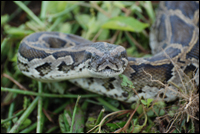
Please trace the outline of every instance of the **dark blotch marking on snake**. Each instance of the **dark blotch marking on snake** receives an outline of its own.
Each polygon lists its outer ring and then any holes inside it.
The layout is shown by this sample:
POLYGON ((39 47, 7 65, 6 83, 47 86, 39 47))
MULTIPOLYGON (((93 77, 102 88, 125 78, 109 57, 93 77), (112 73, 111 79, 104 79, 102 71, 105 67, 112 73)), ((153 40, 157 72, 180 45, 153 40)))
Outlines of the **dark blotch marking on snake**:
POLYGON ((112 82, 117 79, 113 77, 114 78, 111 78, 107 81, 103 82, 105 83, 101 85, 104 86, 108 92, 109 91, 115 89, 114 84, 113 86, 112 82))
POLYGON ((46 63, 48 62, 44 63, 44 64, 37 67, 36 69, 40 74, 40 76, 43 76, 47 74, 51 71, 52 71, 51 67, 51 63, 46 63))
POLYGON ((92 85, 90 84, 94 83, 94 80, 91 76, 91 78, 88 78, 88 85, 92 85))
POLYGON ((196 74, 197 69, 194 65, 190 64, 191 65, 188 65, 184 71, 185 75, 186 73, 188 77, 189 75, 190 78, 194 77, 194 74, 196 74))
POLYGON ((124 92, 122 94, 124 97, 128 97, 129 93, 128 92, 124 92))
POLYGON ((28 70, 29 66, 27 63, 23 63, 18 60, 18 66, 20 66, 22 71, 27 72, 29 72, 29 68, 28 70))
POLYGON ((66 65, 66 64, 63 60, 58 67, 58 70, 61 71, 62 71, 66 73, 69 71, 74 69, 75 68, 71 65, 66 65))

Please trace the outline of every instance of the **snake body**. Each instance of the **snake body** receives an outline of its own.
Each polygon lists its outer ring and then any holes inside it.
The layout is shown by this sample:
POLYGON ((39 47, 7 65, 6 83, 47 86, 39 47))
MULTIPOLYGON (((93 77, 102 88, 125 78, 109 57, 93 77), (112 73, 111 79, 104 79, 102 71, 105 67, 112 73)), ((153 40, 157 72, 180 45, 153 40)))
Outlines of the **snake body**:
POLYGON ((104 42, 98 42, 94 43, 79 36, 55 32, 40 32, 32 34, 24 38, 21 42, 18 53, 18 67, 22 73, 29 77, 40 81, 49 82, 67 80, 87 90, 113 98, 121 101, 132 102, 138 100, 138 97, 163 99, 166 101, 174 101, 178 96, 177 89, 173 84, 182 87, 184 83, 184 87, 190 86, 189 82, 192 78, 198 86, 199 70, 199 2, 189 2, 161 2, 157 14, 157 18, 151 30, 150 39, 152 51, 155 55, 149 58, 139 58, 127 57, 126 51, 124 47, 104 42), (132 88, 121 86, 122 80, 119 74, 124 74, 131 80, 137 92, 137 95, 132 88))

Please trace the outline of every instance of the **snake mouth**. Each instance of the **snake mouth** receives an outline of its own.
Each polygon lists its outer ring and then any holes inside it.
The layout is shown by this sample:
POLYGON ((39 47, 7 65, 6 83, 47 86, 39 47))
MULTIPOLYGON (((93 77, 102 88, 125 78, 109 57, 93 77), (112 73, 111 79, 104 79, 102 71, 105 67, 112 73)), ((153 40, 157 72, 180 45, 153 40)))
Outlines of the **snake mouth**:
POLYGON ((105 67, 105 68, 98 71, 96 71, 101 73, 105 72, 109 72, 116 73, 120 72, 120 70, 113 69, 108 66, 105 67))
POLYGON ((128 63, 128 60, 125 58, 119 59, 121 60, 117 59, 112 59, 112 61, 110 57, 108 58, 102 59, 91 62, 89 62, 89 68, 88 66, 89 71, 92 75, 93 77, 102 78, 115 77, 124 72, 125 69, 128 63))
POLYGON ((94 77, 103 78, 113 77, 117 76, 122 73, 123 73, 124 69, 125 68, 122 68, 118 69, 118 68, 111 66, 113 67, 106 65, 108 66, 102 67, 100 66, 96 68, 91 68, 90 72, 92 73, 94 77))
POLYGON ((116 70, 112 69, 108 66, 106 66, 104 70, 112 70, 116 72, 119 72, 121 70, 116 70))
POLYGON ((103 69, 105 70, 96 71, 92 73, 96 75, 96 77, 103 78, 114 77, 122 73, 123 72, 119 70, 107 69, 103 69))

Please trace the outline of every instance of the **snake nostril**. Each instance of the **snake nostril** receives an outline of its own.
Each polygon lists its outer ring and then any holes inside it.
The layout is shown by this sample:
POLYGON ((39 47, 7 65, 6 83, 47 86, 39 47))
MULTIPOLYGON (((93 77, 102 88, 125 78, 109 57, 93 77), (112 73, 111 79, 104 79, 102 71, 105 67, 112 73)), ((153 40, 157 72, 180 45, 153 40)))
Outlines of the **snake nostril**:
POLYGON ((126 51, 123 51, 121 54, 122 59, 123 58, 127 58, 127 54, 126 51))
POLYGON ((108 66, 106 66, 105 69, 112 69, 108 66))

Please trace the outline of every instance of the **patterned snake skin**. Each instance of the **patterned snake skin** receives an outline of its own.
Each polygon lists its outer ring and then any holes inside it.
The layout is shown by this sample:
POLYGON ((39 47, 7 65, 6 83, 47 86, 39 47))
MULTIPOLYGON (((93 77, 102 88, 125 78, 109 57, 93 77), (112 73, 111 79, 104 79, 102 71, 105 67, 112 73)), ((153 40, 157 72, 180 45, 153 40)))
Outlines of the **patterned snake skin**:
POLYGON ((129 103, 139 100, 138 96, 144 98, 163 99, 166 101, 173 101, 180 95, 177 93, 178 89, 174 86, 176 85, 184 89, 191 86, 191 81, 195 82, 195 85, 199 86, 199 6, 199 2, 177 2, 171 1, 173 2, 161 2, 157 11, 157 19, 151 29, 150 39, 153 56, 149 58, 141 58, 127 57, 126 50, 121 46, 116 45, 103 42, 98 42, 94 43, 79 36, 55 32, 40 32, 32 34, 24 38, 21 42, 18 53, 18 67, 22 73, 29 77, 40 81, 49 82, 67 80, 89 91, 100 94, 122 101, 129 102, 129 103), (132 88, 121 86, 122 80, 119 76, 119 74, 123 74, 127 76, 129 80, 133 83, 136 94, 132 88))

